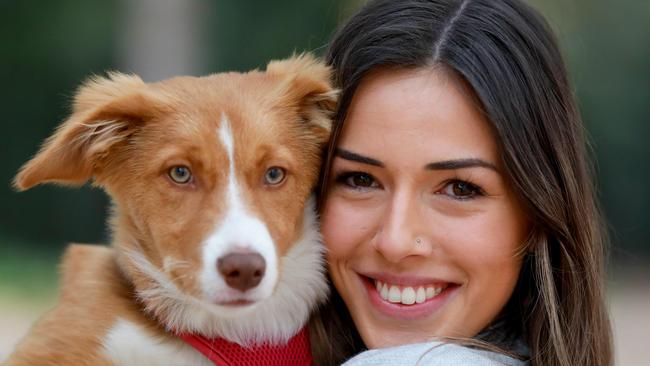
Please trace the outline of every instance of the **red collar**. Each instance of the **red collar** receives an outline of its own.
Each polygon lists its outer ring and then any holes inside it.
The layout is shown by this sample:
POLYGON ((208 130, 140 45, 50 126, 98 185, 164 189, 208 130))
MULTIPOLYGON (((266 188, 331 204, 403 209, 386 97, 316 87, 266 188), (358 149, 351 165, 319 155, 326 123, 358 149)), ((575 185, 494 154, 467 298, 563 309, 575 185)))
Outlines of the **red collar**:
POLYGON ((307 366, 311 364, 312 360, 310 349, 310 345, 307 327, 304 327, 301 331, 288 341, 286 345, 274 346, 267 345, 255 346, 251 348, 246 348, 222 338, 208 339, 200 335, 180 334, 179 337, 208 358, 216 365, 221 366, 249 366, 258 365, 281 366, 307 366))

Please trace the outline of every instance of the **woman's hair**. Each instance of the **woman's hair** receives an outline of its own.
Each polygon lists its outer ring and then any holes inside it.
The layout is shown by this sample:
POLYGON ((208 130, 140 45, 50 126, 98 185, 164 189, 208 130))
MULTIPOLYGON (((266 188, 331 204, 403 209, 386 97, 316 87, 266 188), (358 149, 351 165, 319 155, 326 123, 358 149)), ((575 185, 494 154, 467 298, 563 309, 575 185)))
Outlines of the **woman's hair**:
MULTIPOLYGON (((320 198, 325 197, 332 158, 353 96, 359 84, 370 71, 378 69, 443 67, 465 81, 470 87, 494 134, 509 184, 524 206, 532 227, 530 239, 522 250, 526 255, 517 286, 505 311, 517 314, 517 327, 530 348, 531 365, 611 365, 613 356, 611 331, 604 299, 604 233, 591 177, 582 124, 558 45, 547 23, 535 10, 518 0, 379 0, 368 3, 339 30, 330 44, 327 59, 334 69, 334 80, 341 91, 341 98, 323 168, 320 187, 320 198)), ((312 321, 312 341, 318 344, 317 362, 336 363, 363 349, 363 344, 355 332, 344 304, 334 290, 333 300, 312 321)))

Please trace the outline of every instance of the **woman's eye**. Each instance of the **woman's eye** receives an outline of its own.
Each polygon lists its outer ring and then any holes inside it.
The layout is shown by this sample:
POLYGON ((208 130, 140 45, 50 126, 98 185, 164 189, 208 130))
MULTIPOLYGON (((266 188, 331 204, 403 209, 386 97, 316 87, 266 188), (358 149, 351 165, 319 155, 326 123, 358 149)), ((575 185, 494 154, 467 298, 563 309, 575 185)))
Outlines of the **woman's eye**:
POLYGON ((373 188, 378 187, 378 184, 374 178, 370 174, 359 172, 353 172, 349 173, 345 173, 341 175, 337 178, 337 181, 348 186, 352 188, 360 189, 373 188))
POLYGON ((190 169, 186 166, 174 166, 168 171, 168 175, 175 183, 180 184, 186 184, 191 180, 192 176, 190 169))
POLYGON ((265 174, 265 183, 268 185, 277 185, 283 182, 285 178, 286 174, 286 172, 283 168, 277 167, 272 167, 268 169, 267 170, 265 174))
POLYGON ((456 199, 469 199, 484 195, 484 194, 481 188, 471 183, 464 181, 457 180, 449 182, 442 190, 441 193, 456 199))

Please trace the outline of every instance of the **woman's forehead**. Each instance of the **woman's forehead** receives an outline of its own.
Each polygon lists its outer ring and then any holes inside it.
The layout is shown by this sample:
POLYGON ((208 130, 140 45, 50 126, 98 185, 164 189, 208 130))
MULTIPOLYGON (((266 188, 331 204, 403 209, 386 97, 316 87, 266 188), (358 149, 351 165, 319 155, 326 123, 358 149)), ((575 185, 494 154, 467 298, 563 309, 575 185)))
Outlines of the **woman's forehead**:
POLYGON ((488 122, 477 106, 474 98, 457 78, 450 76, 449 72, 438 69, 385 69, 372 73, 362 81, 352 101, 338 145, 346 149, 372 156, 401 157, 407 156, 442 159, 479 158, 495 165, 499 164, 497 145, 488 122))

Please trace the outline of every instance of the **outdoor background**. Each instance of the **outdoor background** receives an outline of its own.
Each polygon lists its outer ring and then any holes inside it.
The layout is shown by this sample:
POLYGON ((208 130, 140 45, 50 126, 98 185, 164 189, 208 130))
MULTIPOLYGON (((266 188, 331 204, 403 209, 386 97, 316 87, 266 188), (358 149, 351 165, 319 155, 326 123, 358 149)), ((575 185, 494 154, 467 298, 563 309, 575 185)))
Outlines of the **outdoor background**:
MULTIPOLYGON (((57 286, 57 262, 67 242, 107 243, 105 223, 109 200, 102 192, 88 187, 73 189, 50 186, 39 187, 17 194, 10 186, 13 176, 68 113, 74 90, 87 76, 111 70, 139 73, 145 81, 155 81, 179 74, 200 75, 229 70, 245 70, 264 67, 268 61, 306 50, 322 54, 335 28, 366 1, 320 0, 228 1, 130 0, 116 1, 66 0, 46 1, 24 0, 1 0, 0 5, 0 247, 0 363, 31 323, 54 302, 57 286)), ((611 254, 608 288, 617 345, 617 357, 621 365, 644 364, 650 339, 650 223, 648 211, 650 199, 650 0, 530 0, 547 18, 560 38, 597 161, 597 181, 611 236, 611 254)))

